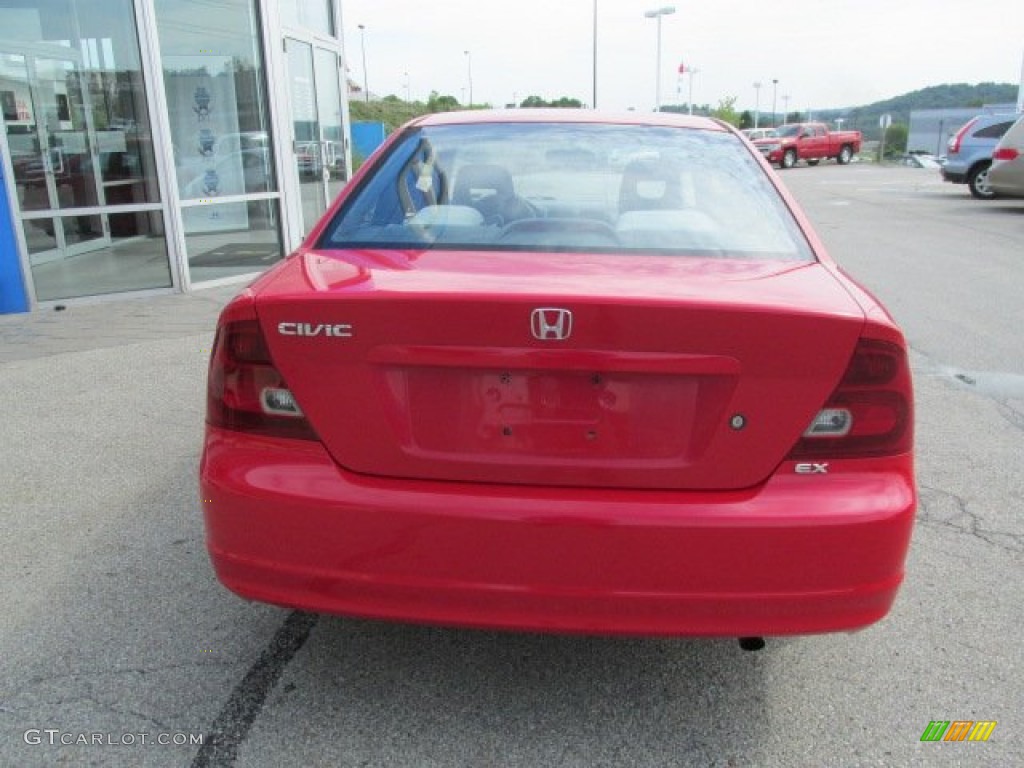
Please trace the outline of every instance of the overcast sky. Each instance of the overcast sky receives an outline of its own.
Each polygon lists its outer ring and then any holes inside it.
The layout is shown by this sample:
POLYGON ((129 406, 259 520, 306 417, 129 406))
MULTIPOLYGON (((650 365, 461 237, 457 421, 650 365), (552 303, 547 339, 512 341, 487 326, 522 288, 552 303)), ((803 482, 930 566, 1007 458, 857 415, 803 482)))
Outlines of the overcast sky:
MULTIPOLYGON (((956 82, 1020 82, 1024 48, 1024 0, 708 0, 694 1, 597 0, 597 106, 602 109, 654 109, 657 21, 643 17, 645 12, 673 4, 677 12, 662 17, 662 104, 686 103, 690 80, 677 74, 681 62, 700 71, 693 77, 693 102, 716 106, 721 98, 735 96, 737 109, 755 109, 755 82, 761 81, 760 110, 770 112, 775 78, 778 112, 788 95, 789 110, 858 106, 931 85, 956 82)), ((432 89, 468 100, 470 60, 474 102, 499 106, 535 94, 547 99, 569 96, 590 104, 593 86, 593 0, 341 0, 351 79, 363 84, 363 37, 370 92, 405 97, 407 81, 413 99, 424 100, 432 89)))

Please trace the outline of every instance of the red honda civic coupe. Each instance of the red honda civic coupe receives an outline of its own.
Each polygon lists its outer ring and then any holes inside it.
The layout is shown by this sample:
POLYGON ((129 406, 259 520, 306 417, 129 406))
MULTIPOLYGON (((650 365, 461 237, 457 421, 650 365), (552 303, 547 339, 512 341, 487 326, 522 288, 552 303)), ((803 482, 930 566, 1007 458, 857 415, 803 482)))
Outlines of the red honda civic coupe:
POLYGON ((316 612, 456 626, 602 634, 760 637, 855 630, 886 615, 901 583, 916 508, 911 380, 903 335, 880 303, 838 268, 774 173, 735 130, 709 119, 664 114, 612 116, 590 111, 520 110, 438 114, 406 124, 365 164, 299 249, 237 296, 220 316, 209 368, 207 423, 200 475, 208 548, 219 580, 245 598, 316 612))

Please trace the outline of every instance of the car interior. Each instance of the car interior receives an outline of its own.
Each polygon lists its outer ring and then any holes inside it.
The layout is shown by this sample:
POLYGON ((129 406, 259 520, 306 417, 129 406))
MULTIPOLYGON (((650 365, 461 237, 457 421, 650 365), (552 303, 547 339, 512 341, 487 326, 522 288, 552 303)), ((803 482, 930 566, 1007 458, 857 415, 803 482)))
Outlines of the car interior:
POLYGON ((793 242, 785 222, 756 184, 744 183, 742 174, 726 165, 716 165, 712 156, 644 149, 601 156, 595 151, 565 147, 538 148, 510 145, 505 159, 494 145, 482 150, 451 146, 441 150, 424 137, 408 152, 392 159, 376 178, 392 179, 390 186, 380 181, 329 227, 321 247, 328 249, 356 243, 379 247, 443 247, 515 250, 649 252, 692 255, 806 258, 806 252, 793 242))

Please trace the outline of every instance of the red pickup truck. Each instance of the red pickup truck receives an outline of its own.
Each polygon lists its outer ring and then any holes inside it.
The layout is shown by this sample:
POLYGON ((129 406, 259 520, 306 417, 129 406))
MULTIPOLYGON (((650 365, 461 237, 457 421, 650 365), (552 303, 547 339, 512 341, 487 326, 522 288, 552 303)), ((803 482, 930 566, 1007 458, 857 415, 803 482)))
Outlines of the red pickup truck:
POLYGON ((826 125, 819 123, 794 123, 777 126, 775 137, 756 140, 754 144, 770 163, 777 165, 781 168, 792 168, 799 160, 804 160, 810 165, 815 165, 822 159, 833 158, 840 164, 847 164, 861 148, 862 136, 860 131, 829 131, 826 125))

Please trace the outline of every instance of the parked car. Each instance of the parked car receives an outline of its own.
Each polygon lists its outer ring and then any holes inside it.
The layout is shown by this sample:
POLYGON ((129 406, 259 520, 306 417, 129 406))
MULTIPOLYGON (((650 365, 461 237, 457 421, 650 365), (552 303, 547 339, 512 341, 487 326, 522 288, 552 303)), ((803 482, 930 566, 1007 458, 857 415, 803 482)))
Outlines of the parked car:
POLYGON ((446 625, 603 634, 736 636, 741 638, 852 630, 882 619, 899 589, 915 515, 912 392, 905 340, 891 317, 830 258, 791 196, 736 131, 713 120, 662 113, 613 116, 582 110, 480 111, 426 115, 397 130, 344 190, 298 250, 229 302, 219 320, 209 367, 207 423, 200 475, 208 548, 219 580, 245 598, 311 611, 446 625))
POLYGON ((775 138, 777 135, 775 128, 748 128, 741 131, 746 137, 752 141, 768 138, 775 138))
POLYGON ((997 196, 1024 197, 1024 115, 1022 115, 1002 137, 993 152, 992 162, 988 175, 988 183, 990 188, 997 196))
POLYGON ((768 161, 783 169, 793 168, 801 159, 811 165, 816 165, 823 159, 834 158, 838 164, 844 165, 849 163, 860 150, 862 141, 861 131, 830 131, 824 123, 793 123, 779 126, 774 137, 755 140, 755 144, 768 161))
POLYGON ((1008 113, 996 115, 980 115, 971 119, 950 138, 947 148, 947 158, 941 169, 942 179, 957 184, 967 184, 972 196, 979 199, 992 199, 996 196, 988 181, 993 152, 999 140, 1013 124, 1016 118, 1008 113))

